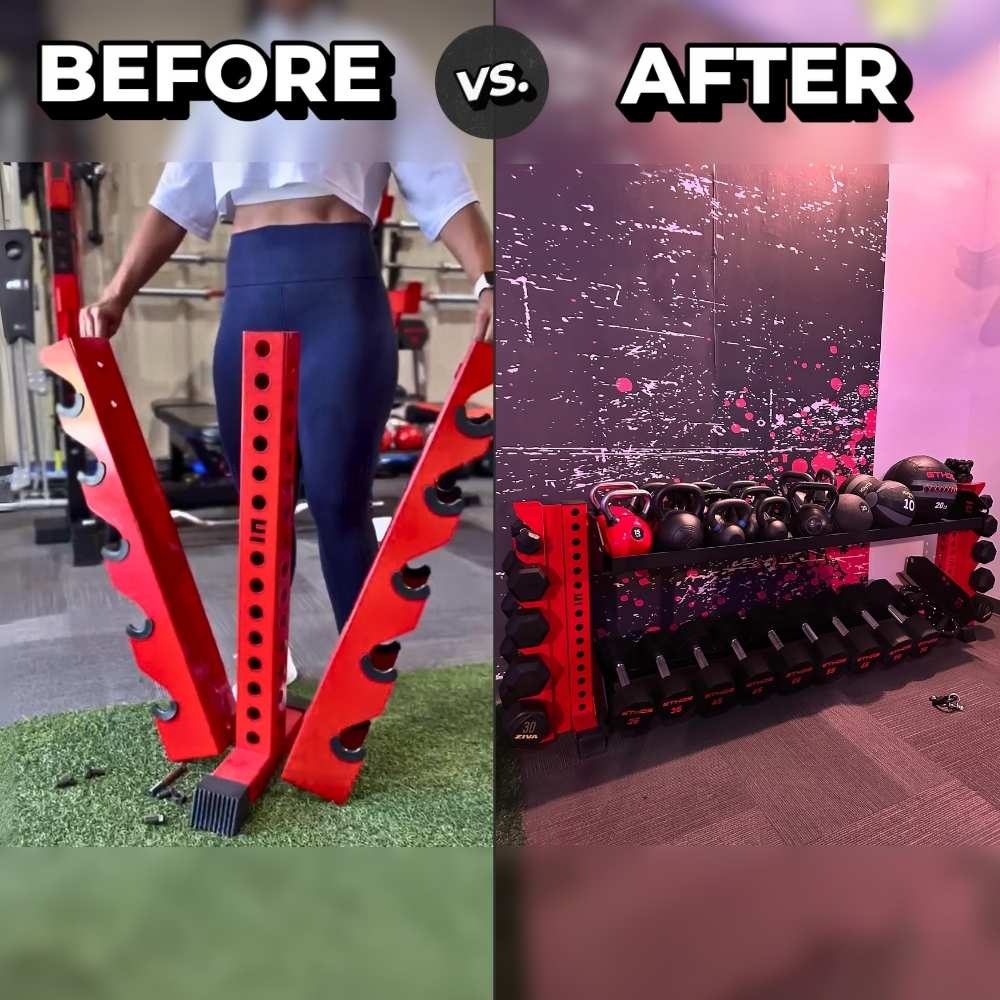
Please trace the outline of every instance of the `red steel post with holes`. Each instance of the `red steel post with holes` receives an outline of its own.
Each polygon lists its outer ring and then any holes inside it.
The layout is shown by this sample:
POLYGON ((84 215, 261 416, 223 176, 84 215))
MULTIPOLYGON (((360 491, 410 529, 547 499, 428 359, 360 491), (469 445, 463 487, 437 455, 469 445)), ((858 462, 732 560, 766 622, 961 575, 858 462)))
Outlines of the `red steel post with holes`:
POLYGON ((299 335, 293 332, 245 332, 244 337, 238 569, 238 679, 235 747, 197 789, 192 810, 192 827, 230 836, 239 832, 251 806, 269 781, 302 719, 301 712, 287 707, 285 691, 297 453, 297 420, 299 369, 299 335))
POLYGON ((492 418, 479 423, 469 417, 465 404, 472 395, 493 383, 493 355, 491 345, 476 341, 468 352, 379 549, 355 607, 346 624, 286 762, 282 777, 291 783, 341 804, 347 801, 365 758, 364 742, 372 721, 384 711, 397 676, 394 665, 400 646, 394 639, 417 628, 428 594, 429 567, 411 567, 408 561, 447 543, 454 534, 464 503, 459 489, 441 484, 442 477, 481 457, 489 448, 493 434, 492 418))
POLYGON ((234 703, 219 653, 156 472, 108 340, 67 338, 42 350, 41 363, 76 390, 73 405, 56 407, 65 433, 87 448, 98 459, 95 473, 80 476, 89 509, 120 532, 120 542, 101 551, 113 586, 142 609, 146 620, 142 626, 129 625, 126 629, 138 667, 166 691, 171 701, 166 708, 157 706, 153 711, 167 758, 178 761, 214 756, 230 745, 234 703))
MULTIPOLYGON (((970 596, 976 593, 969 583, 970 575, 978 564, 972 554, 972 549, 979 537, 975 532, 964 531, 939 534, 937 538, 934 563, 970 596)), ((983 492, 986 483, 960 484, 959 491, 977 496, 983 492)))

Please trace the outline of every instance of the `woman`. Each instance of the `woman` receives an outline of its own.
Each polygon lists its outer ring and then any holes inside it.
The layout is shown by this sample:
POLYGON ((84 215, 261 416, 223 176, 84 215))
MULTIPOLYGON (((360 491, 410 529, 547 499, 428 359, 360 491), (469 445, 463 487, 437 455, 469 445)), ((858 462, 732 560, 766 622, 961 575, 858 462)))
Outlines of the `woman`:
MULTIPOLYGON (((489 230, 464 168, 454 163, 225 163, 189 162, 167 164, 149 207, 115 275, 98 301, 80 311, 81 336, 112 338, 130 301, 177 249, 188 231, 207 240, 220 213, 233 217, 233 234, 228 255, 226 294, 214 359, 214 380, 220 432, 225 453, 238 482, 241 438, 241 363, 243 330, 296 330, 301 335, 299 449, 305 493, 316 524, 324 578, 338 625, 344 626, 375 555, 377 543, 370 515, 371 494, 379 446, 397 384, 397 343, 370 231, 391 172, 427 238, 441 240, 463 267, 479 297, 474 336, 490 340, 493 320, 493 248, 489 230)), ((289 659, 289 681, 295 674, 289 659)))

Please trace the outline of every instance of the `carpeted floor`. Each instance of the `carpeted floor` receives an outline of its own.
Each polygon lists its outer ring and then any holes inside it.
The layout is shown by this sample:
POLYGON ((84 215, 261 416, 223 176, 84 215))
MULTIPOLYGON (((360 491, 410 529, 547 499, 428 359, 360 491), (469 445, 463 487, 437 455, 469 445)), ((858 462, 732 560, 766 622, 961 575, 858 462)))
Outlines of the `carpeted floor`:
POLYGON ((520 815, 512 817, 509 796, 500 830, 513 843, 522 835, 527 845, 839 846, 1000 845, 1000 639, 992 625, 979 628, 980 641, 967 645, 951 641, 923 659, 867 676, 854 676, 792 696, 776 696, 753 709, 741 708, 714 719, 694 718, 675 727, 657 727, 639 738, 615 737, 606 754, 580 761, 571 738, 517 756, 521 785, 508 776, 505 787, 519 796, 520 815), (960 693, 966 711, 946 715, 931 707, 928 696, 952 691, 960 693))
MULTIPOLYGON (((492 843, 492 670, 482 665, 402 674, 386 713, 375 723, 367 742, 368 758, 349 805, 340 807, 276 780, 255 807, 242 834, 231 841, 189 829, 189 807, 152 800, 145 791, 169 770, 146 706, 136 704, 28 719, 0 729, 0 846, 209 846, 216 844, 243 846, 487 846, 492 843), (90 763, 107 769, 107 775, 58 791, 53 785, 65 772, 81 776, 90 763), (166 826, 146 826, 142 818, 159 812, 167 818, 166 826)), ((201 761, 176 786, 190 795, 201 775, 213 769, 215 761, 201 761)))

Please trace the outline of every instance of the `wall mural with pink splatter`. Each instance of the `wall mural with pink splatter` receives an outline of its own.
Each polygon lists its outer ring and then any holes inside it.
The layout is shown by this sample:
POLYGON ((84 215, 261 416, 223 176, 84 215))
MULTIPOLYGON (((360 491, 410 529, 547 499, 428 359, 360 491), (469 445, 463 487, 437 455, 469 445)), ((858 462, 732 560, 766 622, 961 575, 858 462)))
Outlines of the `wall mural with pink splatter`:
MULTIPOLYGON (((723 486, 739 478, 771 483, 781 471, 831 469, 841 476, 872 470, 877 401, 888 189, 887 167, 598 166, 524 165, 497 168, 498 299, 496 404, 498 409, 496 482, 499 526, 511 519, 510 503, 518 499, 579 500, 599 479, 711 481, 723 486)), ((679 623, 692 615, 743 609, 756 600, 779 600, 867 575, 866 548, 824 557, 799 556, 690 572, 673 582, 659 574, 599 575, 594 591, 596 627, 628 633, 679 623)))

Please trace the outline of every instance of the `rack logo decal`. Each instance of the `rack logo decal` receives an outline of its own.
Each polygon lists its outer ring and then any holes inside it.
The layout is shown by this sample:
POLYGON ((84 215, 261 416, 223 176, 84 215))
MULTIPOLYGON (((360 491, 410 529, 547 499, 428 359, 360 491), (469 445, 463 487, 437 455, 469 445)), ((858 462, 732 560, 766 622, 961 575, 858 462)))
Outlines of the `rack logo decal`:
POLYGON ((118 120, 182 120, 190 117, 190 104, 196 101, 212 101, 231 118, 254 122, 276 112, 288 120, 304 120, 310 112, 320 119, 391 120, 396 118, 396 104, 391 92, 396 59, 380 41, 337 41, 328 50, 310 42, 274 42, 269 53, 247 41, 227 41, 212 47, 200 42, 129 42, 102 42, 96 50, 81 42, 41 42, 38 47, 38 104, 54 120, 89 120, 106 116, 118 120))
POLYGON ((658 112, 666 112, 681 122, 720 123, 724 105, 746 103, 763 122, 784 122, 789 109, 802 122, 875 122, 880 114, 892 122, 911 122, 914 116, 905 103, 913 88, 912 72, 893 50, 880 44, 751 44, 734 46, 694 43, 686 45, 684 70, 667 47, 659 43, 641 44, 616 101, 616 106, 630 122, 649 123, 658 112))

